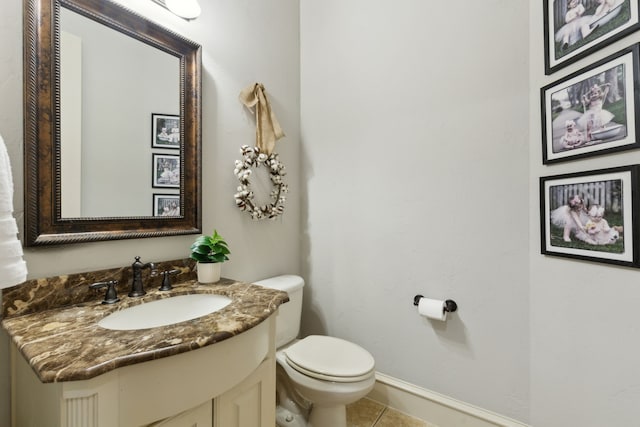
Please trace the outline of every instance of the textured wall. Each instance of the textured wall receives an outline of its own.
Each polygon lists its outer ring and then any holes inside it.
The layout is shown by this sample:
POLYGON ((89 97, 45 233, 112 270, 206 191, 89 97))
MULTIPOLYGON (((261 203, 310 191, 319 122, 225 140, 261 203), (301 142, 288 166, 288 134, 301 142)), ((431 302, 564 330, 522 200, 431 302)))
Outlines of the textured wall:
POLYGON ((538 189, 538 177, 640 163, 640 154, 637 150, 546 166, 542 165, 541 145, 540 88, 639 41, 640 37, 637 33, 546 77, 544 67, 542 2, 530 2, 530 174, 530 204, 532 208, 530 221, 531 321, 531 425, 552 427, 579 426, 589 427, 604 426, 638 426, 638 401, 640 397, 640 371, 637 367, 638 353, 638 327, 640 315, 636 305, 640 301, 639 272, 631 269, 551 257, 540 255, 539 215, 536 210, 539 202, 538 189))
POLYGON ((376 359, 378 370, 397 378, 525 422, 528 418, 528 249, 528 137, 528 12, 526 2, 498 1, 451 3, 407 0, 397 1, 301 1, 301 111, 305 196, 303 201, 305 274, 308 284, 303 328, 308 332, 323 332, 353 340, 371 351, 376 359), (446 324, 430 322, 418 316, 411 302, 415 294, 456 300, 461 308, 446 324))

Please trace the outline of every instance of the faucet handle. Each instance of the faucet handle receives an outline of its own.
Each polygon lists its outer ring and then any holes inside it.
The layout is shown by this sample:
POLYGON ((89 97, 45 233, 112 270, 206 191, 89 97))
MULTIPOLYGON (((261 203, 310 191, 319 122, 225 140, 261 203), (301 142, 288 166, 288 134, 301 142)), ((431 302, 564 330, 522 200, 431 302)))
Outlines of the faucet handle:
POLYGON ((113 304, 121 300, 117 297, 117 292, 115 287, 119 282, 116 280, 110 280, 112 281, 99 282, 89 285, 89 289, 100 289, 107 286, 107 290, 102 304, 113 304))
POLYGON ((161 291, 167 291, 173 289, 172 284, 171 286, 170 276, 173 275, 178 274, 181 270, 177 270, 173 269, 175 270, 170 270, 164 271, 160 273, 163 277, 162 286, 158 289, 161 291))

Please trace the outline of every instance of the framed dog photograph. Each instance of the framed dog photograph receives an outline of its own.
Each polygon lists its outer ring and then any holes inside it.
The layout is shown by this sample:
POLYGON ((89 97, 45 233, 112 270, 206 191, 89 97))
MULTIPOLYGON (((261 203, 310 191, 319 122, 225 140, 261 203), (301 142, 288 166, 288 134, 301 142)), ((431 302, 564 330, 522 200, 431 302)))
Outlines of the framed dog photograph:
POLYGON ((640 0, 543 0, 544 30, 545 71, 548 75, 618 40, 635 31, 640 27, 638 16, 640 0))
POLYGON ((638 165, 545 177, 540 177, 541 223, 541 250, 543 254, 628 266, 638 267, 638 261, 636 245, 634 238, 637 225, 637 215, 638 195, 637 191, 638 165))
POLYGON ((180 155, 169 155, 152 153, 152 172, 153 170, 152 185, 153 188, 180 188, 180 155))
POLYGON ((640 132, 640 123, 637 119, 637 115, 640 110, 640 101, 638 77, 639 69, 639 45, 635 44, 541 89, 542 137, 542 155, 544 164, 559 162, 619 151, 639 148, 638 136, 640 132))
POLYGON ((156 148, 180 149, 180 116, 176 115, 160 114, 152 113, 152 147, 156 148))
POLYGON ((153 216, 160 217, 180 217, 180 195, 176 194, 161 194, 153 193, 153 216))

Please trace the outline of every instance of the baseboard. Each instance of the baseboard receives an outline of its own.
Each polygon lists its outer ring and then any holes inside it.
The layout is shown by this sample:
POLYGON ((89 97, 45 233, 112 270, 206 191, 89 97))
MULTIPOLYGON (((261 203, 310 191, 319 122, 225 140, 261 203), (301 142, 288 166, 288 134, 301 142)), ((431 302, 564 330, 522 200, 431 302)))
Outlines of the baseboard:
POLYGON ((530 427, 520 422, 437 393, 429 390, 424 389, 381 373, 376 372, 376 383, 374 388, 367 397, 406 414, 423 420, 439 427, 456 427, 460 426, 471 427, 530 427))

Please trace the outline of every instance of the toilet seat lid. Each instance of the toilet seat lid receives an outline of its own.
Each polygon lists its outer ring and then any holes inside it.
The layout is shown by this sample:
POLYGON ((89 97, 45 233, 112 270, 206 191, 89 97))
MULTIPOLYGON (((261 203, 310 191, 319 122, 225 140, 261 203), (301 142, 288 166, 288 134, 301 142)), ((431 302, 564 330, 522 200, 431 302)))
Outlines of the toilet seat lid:
POLYGON ((284 352, 291 367, 304 374, 317 379, 340 382, 354 382, 366 379, 371 375, 375 365, 374 359, 370 353, 361 347, 348 341, 333 337, 313 335, 305 338, 288 347, 284 352))

